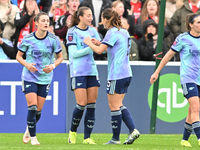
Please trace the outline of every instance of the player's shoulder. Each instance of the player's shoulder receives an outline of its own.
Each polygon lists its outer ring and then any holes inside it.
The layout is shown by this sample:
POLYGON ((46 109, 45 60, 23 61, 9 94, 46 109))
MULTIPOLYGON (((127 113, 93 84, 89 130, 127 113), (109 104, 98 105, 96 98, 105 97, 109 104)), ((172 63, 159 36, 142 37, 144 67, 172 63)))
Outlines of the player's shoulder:
POLYGON ((176 37, 179 39, 186 38, 187 37, 188 39, 189 33, 190 32, 185 32, 180 34, 176 37))
POLYGON ((52 39, 56 40, 58 37, 52 33, 48 32, 48 37, 52 38, 52 39))
POLYGON ((24 35, 24 40, 25 40, 29 39, 34 38, 34 32, 33 32, 29 34, 25 36, 24 35))
POLYGON ((77 28, 74 26, 68 29, 69 34, 70 33, 74 33, 73 32, 77 31, 77 28))

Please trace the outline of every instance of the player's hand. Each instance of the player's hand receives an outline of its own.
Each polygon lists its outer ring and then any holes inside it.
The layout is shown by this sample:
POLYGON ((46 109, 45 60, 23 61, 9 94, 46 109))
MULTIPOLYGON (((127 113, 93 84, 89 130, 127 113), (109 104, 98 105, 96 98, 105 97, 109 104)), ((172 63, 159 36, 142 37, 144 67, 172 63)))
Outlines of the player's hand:
POLYGON ((26 66, 28 70, 34 73, 37 71, 38 71, 36 67, 34 66, 37 64, 31 63, 26 66))
POLYGON ((84 43, 88 45, 91 43, 91 40, 89 36, 84 39, 84 43))
POLYGON ((92 38, 91 41, 93 44, 99 46, 101 43, 98 39, 92 38))
POLYGON ((156 73, 152 74, 152 75, 150 79, 150 83, 152 84, 157 80, 158 76, 158 75, 159 74, 156 73))
POLYGON ((49 73, 54 69, 53 66, 54 65, 49 65, 45 66, 46 67, 42 70, 46 73, 49 73))

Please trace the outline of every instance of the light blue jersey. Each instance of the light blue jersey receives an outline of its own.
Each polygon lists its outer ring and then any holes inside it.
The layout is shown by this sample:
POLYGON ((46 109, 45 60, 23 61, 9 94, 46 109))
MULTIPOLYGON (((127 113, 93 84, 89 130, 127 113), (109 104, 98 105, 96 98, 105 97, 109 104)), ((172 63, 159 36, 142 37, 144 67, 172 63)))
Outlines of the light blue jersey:
POLYGON ((194 37, 188 32, 184 32, 186 33, 181 34, 177 37, 175 41, 171 47, 172 50, 176 52, 180 52, 181 63, 180 70, 181 84, 190 83, 194 83, 198 85, 200 85, 200 37, 194 37))
POLYGON ((110 29, 109 29, 106 34, 104 40, 103 38, 102 44, 104 44, 108 46, 107 50, 108 66, 108 79, 106 80, 116 80, 125 78, 133 76, 132 75, 132 73, 129 60, 129 55, 131 43, 129 34, 126 30, 121 28, 118 32, 118 28, 114 27, 110 29))
MULTIPOLYGON (((1 46, 0 47, 0 60, 9 60, 10 59, 4 52, 1 46)), ((12 42, 6 39, 4 39, 2 38, 3 43, 4 43, 12 47, 13 47, 13 46, 12 42)))
POLYGON ((49 72, 51 73, 46 73, 42 70, 44 69, 46 65, 48 65, 52 64, 54 56, 54 52, 57 54, 61 52, 62 51, 59 39, 56 36, 49 32, 47 32, 47 35, 42 39, 40 39, 35 36, 35 32, 32 33, 24 37, 21 44, 18 48, 21 52, 26 53, 26 62, 30 63, 34 63, 36 64, 35 67, 39 70, 34 73, 30 72, 25 66, 23 69, 22 76, 22 80, 44 85, 44 84, 48 84, 52 81, 53 75, 53 71, 49 72))
POLYGON ((97 69, 93 56, 93 51, 89 46, 84 43, 84 39, 88 36, 90 36, 90 38, 95 38, 99 40, 100 40, 100 38, 95 28, 91 27, 88 26, 87 29, 83 30, 79 28, 76 25, 68 30, 66 40, 67 38, 67 43, 69 55, 70 69, 70 73, 71 77, 84 76, 97 76, 98 74, 97 69))

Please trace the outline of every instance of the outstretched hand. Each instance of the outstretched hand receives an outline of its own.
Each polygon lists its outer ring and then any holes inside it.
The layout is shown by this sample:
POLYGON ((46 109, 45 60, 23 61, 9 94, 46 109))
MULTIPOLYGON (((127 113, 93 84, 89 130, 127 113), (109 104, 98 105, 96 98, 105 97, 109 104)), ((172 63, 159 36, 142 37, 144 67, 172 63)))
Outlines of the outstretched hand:
POLYGON ((152 74, 152 75, 150 79, 150 83, 152 84, 157 80, 158 76, 158 75, 159 74, 156 73, 152 74))

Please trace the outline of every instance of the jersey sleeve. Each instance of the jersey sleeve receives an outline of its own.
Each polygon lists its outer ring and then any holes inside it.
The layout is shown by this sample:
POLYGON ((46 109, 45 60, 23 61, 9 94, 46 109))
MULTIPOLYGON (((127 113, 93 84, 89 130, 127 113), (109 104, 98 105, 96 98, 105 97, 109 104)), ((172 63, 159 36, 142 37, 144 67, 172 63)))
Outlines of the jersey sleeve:
POLYGON ((27 38, 23 38, 21 43, 18 47, 19 50, 24 53, 27 51, 28 47, 26 39, 27 38))
POLYGON ((67 44, 67 46, 72 45, 77 45, 76 40, 76 35, 72 30, 68 30, 66 38, 67 44))
POLYGON ((176 52, 180 52, 183 47, 183 42, 181 42, 181 35, 179 35, 175 40, 172 46, 171 47, 172 50, 176 52))
POLYGON ((109 47, 113 47, 115 43, 117 40, 117 38, 115 34, 113 34, 115 33, 110 30, 108 30, 106 34, 104 40, 103 38, 102 44, 104 44, 108 46, 109 47))
POLYGON ((55 40, 53 45, 54 51, 56 54, 60 53, 62 50, 59 38, 57 37, 56 36, 56 40, 55 40))

